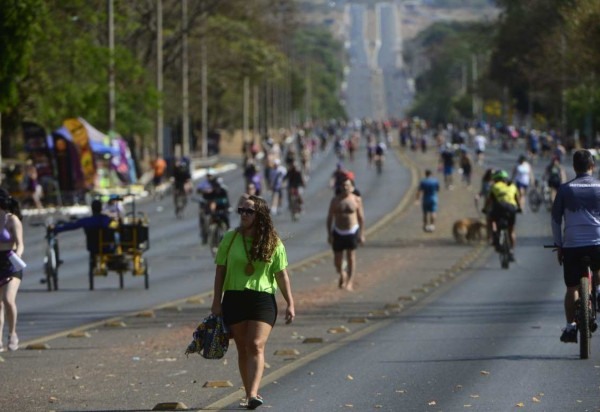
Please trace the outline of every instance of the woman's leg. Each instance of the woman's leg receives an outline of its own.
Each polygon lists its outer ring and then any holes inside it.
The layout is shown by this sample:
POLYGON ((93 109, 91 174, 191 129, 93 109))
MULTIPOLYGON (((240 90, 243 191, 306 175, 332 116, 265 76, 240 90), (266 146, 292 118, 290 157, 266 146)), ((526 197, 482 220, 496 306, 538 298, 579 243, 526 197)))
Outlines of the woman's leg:
POLYGON ((16 298, 17 292, 21 282, 21 279, 17 278, 13 278, 5 287, 4 299, 7 321, 8 319, 8 331, 10 336, 16 337, 17 313, 16 298))
POLYGON ((238 367, 244 388, 249 388, 250 382, 247 381, 247 357, 245 345, 245 342, 247 338, 248 321, 237 323, 229 326, 230 333, 233 338, 235 342, 238 353, 238 367))
POLYGON ((245 389, 248 398, 257 396, 264 369, 264 351, 272 326, 264 322, 254 321, 246 321, 231 326, 231 328, 238 352, 238 364, 245 389))

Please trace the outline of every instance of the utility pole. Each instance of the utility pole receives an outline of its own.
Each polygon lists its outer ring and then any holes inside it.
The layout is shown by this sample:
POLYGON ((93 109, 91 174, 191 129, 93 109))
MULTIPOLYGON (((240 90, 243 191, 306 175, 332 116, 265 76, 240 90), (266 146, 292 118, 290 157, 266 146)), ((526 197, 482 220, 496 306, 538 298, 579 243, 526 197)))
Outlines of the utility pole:
POLYGON ((156 117, 156 155, 160 155, 163 156, 164 146, 164 129, 163 106, 163 44, 162 29, 163 23, 162 0, 156 0, 157 14, 157 32, 156 36, 157 50, 157 59, 156 63, 157 67, 156 74, 157 75, 156 84, 158 95, 158 101, 156 117))
POLYGON ((108 31, 109 53, 109 74, 108 78, 109 98, 109 131, 115 131, 116 112, 115 107, 116 98, 115 93, 115 78, 114 55, 114 5, 113 0, 107 0, 108 4, 108 31))
POLYGON ((203 37, 201 45, 201 97, 202 101, 201 108, 202 116, 201 114, 202 130, 202 156, 207 158, 208 154, 208 144, 207 140, 208 136, 207 93, 207 60, 206 41, 203 37))
POLYGON ((245 143, 249 141, 249 97, 250 99, 249 92, 249 78, 245 75, 243 82, 243 140, 245 143))
POLYGON ((181 6, 182 30, 182 156, 188 157, 190 153, 189 140, 189 94, 188 85, 189 81, 188 76, 189 72, 188 67, 188 0, 182 0, 181 6))
POLYGON ((257 142, 260 141, 259 134, 259 106, 260 102, 259 95, 259 88, 257 84, 254 84, 253 87, 253 137, 257 142))

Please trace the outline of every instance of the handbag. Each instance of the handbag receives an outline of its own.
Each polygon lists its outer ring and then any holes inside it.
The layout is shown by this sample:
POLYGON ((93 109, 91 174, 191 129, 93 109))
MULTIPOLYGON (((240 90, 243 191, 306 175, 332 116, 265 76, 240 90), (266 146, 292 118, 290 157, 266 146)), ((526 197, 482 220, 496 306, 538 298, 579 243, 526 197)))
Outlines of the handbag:
POLYGON ((229 334, 222 317, 211 314, 202 321, 193 333, 193 340, 188 346, 185 351, 186 357, 191 353, 197 353, 207 359, 221 359, 227 352, 229 345, 229 334))

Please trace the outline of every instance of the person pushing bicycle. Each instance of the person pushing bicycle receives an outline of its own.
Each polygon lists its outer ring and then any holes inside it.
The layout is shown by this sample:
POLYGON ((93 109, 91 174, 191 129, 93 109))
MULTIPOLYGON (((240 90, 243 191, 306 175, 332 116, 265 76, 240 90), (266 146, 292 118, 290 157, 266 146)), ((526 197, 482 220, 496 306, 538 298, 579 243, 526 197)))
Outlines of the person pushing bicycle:
POLYGON ((564 281, 566 286, 564 302, 565 317, 567 323, 561 334, 560 341, 567 343, 577 343, 577 331, 575 315, 580 279, 588 270, 583 258, 587 255, 590 259, 590 267, 596 279, 596 284, 600 286, 600 180, 593 177, 594 161, 592 154, 587 150, 577 150, 573 156, 573 168, 576 174, 575 178, 559 186, 551 211, 551 222, 554 244, 557 248, 558 263, 563 266, 564 281))
POLYGON ((516 216, 517 212, 521 210, 519 189, 508 179, 508 173, 504 170, 497 170, 492 177, 494 182, 491 187, 488 195, 484 209, 490 211, 490 218, 492 222, 492 229, 494 245, 497 249, 499 246, 499 234, 498 223, 505 218, 508 227, 510 246, 509 260, 514 261, 514 250, 516 243, 516 234, 515 230, 516 216))

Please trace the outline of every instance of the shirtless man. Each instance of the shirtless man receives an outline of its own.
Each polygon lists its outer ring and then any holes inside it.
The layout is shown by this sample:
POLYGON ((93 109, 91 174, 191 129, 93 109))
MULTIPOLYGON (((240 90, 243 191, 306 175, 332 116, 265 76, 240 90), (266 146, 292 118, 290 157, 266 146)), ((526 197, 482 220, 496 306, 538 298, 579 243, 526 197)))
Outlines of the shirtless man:
POLYGON ((359 243, 363 244, 365 240, 364 235, 364 215, 363 206, 361 198, 353 193, 354 189, 351 179, 345 179, 341 185, 341 192, 334 197, 331 201, 327 218, 327 225, 328 243, 330 243, 334 252, 334 264, 339 275, 339 288, 344 288, 349 291, 353 290, 353 276, 355 272, 355 251, 359 243), (345 271, 342 267, 344 256, 344 251, 346 251, 346 260, 347 266, 345 271))

